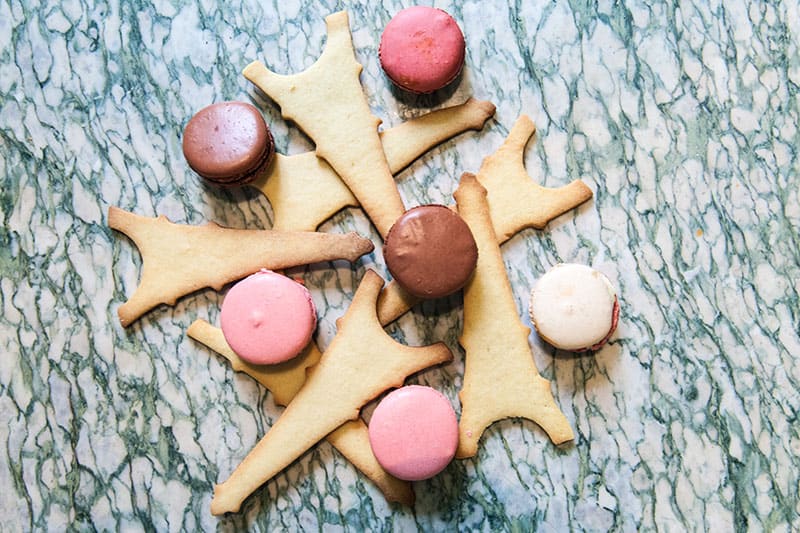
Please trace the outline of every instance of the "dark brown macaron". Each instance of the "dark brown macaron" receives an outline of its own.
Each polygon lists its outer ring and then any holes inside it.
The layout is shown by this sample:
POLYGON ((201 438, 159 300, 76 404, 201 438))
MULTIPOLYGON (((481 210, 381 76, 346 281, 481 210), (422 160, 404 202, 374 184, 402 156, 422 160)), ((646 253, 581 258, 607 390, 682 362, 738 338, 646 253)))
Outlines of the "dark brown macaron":
POLYGON ((386 237, 383 252, 387 267, 396 281, 409 293, 420 298, 439 298, 456 292, 466 284, 476 266, 478 254, 476 242, 466 222, 454 211, 443 205, 425 205, 410 209, 395 222, 386 237))
POLYGON ((233 186, 246 184, 254 180, 260 172, 270 164, 275 152, 274 139, 259 110, 249 103, 232 101, 213 104, 202 109, 191 118, 184 129, 183 146, 184 155, 190 167, 198 174, 207 180, 218 185, 233 186))

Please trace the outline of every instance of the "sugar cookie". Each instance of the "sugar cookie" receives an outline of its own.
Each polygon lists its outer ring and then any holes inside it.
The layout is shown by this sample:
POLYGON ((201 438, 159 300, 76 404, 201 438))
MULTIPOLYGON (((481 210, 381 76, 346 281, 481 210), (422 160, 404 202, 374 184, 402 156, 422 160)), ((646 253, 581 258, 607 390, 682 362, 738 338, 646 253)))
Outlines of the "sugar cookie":
POLYGON ((321 353, 313 341, 298 356, 283 363, 271 365, 254 365, 240 358, 229 346, 221 329, 203 320, 197 319, 187 328, 187 335, 197 341, 212 349, 228 361, 234 371, 245 373, 260 383, 273 394, 275 403, 284 406, 288 404, 305 382, 307 371, 319 361, 321 353))
POLYGON ((524 166, 524 148, 535 132, 535 125, 527 115, 521 115, 515 123, 504 142, 495 152, 484 159, 477 174, 477 179, 487 192, 487 199, 498 242, 502 243, 523 229, 528 228, 542 229, 553 219, 577 207, 592 197, 592 192, 581 180, 575 180, 566 185, 554 188, 541 186, 530 178, 524 166))
MULTIPOLYGON (((273 164, 252 183, 270 202, 273 212, 273 230, 314 231, 326 220, 345 207, 359 207, 358 202, 349 189, 326 161, 318 157, 315 152, 307 152, 288 156, 276 153, 273 164)), ((398 173, 431 148, 464 131, 480 129, 495 112, 495 106, 489 102, 470 98, 465 103, 437 110, 409 120, 379 133, 391 174, 398 173)))
POLYGON ((365 275, 347 312, 337 323, 339 330, 328 349, 310 373, 305 384, 273 426, 225 482, 216 486, 210 509, 214 515, 238 511, 245 498, 332 431, 346 422, 357 418, 361 407, 387 389, 400 386, 408 375, 433 365, 452 360, 451 351, 442 342, 426 347, 407 347, 393 340, 383 329, 377 319, 375 306, 383 281, 374 271, 369 270, 365 275))
MULTIPOLYGON (((202 320, 196 320, 187 331, 188 336, 212 349, 229 361, 233 370, 245 373, 257 381, 273 394, 276 405, 287 406, 305 382, 308 369, 319 361, 322 354, 313 340, 300 355, 284 363, 273 365, 252 365, 238 357, 226 343, 222 330, 202 320)), ((367 427, 363 419, 359 418, 345 423, 327 436, 326 440, 360 471, 376 485, 388 501, 411 505, 414 501, 414 493, 409 483, 398 479, 384 470, 378 462, 371 450, 367 427)))
POLYGON ((121 324, 126 327, 149 310, 160 304, 174 305, 177 299, 208 286, 218 291, 227 283, 240 279, 263 268, 278 270, 300 265, 338 259, 353 261, 374 249, 372 242, 353 233, 344 235, 313 232, 287 232, 271 230, 245 230, 225 228, 212 222, 202 226, 175 224, 162 215, 156 218, 143 217, 112 206, 108 213, 108 226, 130 237, 142 255, 142 271, 140 283, 132 296, 117 310, 121 324))
POLYGON ((244 69, 243 74, 279 105, 285 118, 294 122, 315 142, 317 155, 326 160, 350 189, 382 236, 386 235, 392 224, 406 210, 388 165, 377 129, 381 121, 371 113, 359 79, 362 67, 356 59, 352 43, 347 12, 343 11, 325 17, 328 33, 326 45, 319 59, 306 71, 292 75, 279 75, 269 70, 260 62, 253 62, 244 69))
POLYGON ((462 404, 457 457, 471 457, 477 453, 478 442, 485 428, 494 422, 509 417, 523 417, 533 421, 543 428, 553 442, 557 444, 573 439, 573 432, 566 418, 554 401, 549 382, 538 373, 528 341, 529 329, 521 322, 491 219, 485 191, 474 175, 465 173, 455 194, 459 212, 470 227, 478 245, 479 253, 476 271, 464 289, 464 325, 460 343, 466 351, 463 387, 459 394, 462 404))

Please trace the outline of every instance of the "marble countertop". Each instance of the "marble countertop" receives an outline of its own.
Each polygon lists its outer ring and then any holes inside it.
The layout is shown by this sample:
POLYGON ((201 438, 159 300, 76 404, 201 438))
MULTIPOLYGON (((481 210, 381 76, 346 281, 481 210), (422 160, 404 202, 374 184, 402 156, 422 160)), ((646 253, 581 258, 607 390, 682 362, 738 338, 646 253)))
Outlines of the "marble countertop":
MULTIPOLYGON (((457 18, 469 49, 459 84, 432 96, 412 98, 393 88, 381 71, 377 54, 380 31, 406 1, 358 2, 38 2, 0 1, 0 212, 2 226, 0 324, 0 530, 408 530, 797 530, 800 511, 800 302, 800 157, 800 15, 796 2, 533 2, 435 2, 457 18), (594 192, 594 198, 540 230, 524 230, 501 248, 521 316, 527 325, 528 292, 539 275, 558 262, 586 263, 604 272, 618 288, 623 313, 610 344, 591 356, 558 352, 530 334, 534 358, 575 432, 574 442, 556 448, 533 422, 511 419, 489 427, 474 458, 454 461, 439 477, 414 484, 417 501, 413 508, 387 504, 378 490, 327 443, 321 443, 254 494, 239 514, 218 518, 208 512, 214 485, 225 479, 282 412, 264 388, 185 335, 196 317, 217 323, 223 294, 208 289, 153 311, 125 330, 115 314, 137 284, 142 259, 132 242, 106 224, 110 205, 183 223, 270 228, 273 211, 261 193, 206 187, 188 168, 181 151, 182 127, 196 110, 223 99, 251 101, 263 111, 282 154, 312 150, 310 141, 240 74, 256 58, 280 73, 299 72, 314 63, 325 41, 324 16, 346 7, 370 109, 388 126, 473 96, 495 103, 497 112, 481 131, 465 133, 430 151, 398 176, 405 204, 450 203, 458 178, 497 148, 521 113, 534 119, 538 132, 524 153, 531 178, 553 188, 579 178, 594 192)), ((387 328, 394 337, 412 345, 444 340, 456 355, 454 361, 411 378, 443 391, 458 413, 464 354, 458 343, 461 297, 423 304, 387 328)), ((307 282, 319 311, 318 344, 325 348, 366 267, 387 274, 379 251, 356 262, 319 264, 290 271, 307 282)), ((348 208, 319 229, 338 232, 353 230, 379 241, 362 211, 348 208)))

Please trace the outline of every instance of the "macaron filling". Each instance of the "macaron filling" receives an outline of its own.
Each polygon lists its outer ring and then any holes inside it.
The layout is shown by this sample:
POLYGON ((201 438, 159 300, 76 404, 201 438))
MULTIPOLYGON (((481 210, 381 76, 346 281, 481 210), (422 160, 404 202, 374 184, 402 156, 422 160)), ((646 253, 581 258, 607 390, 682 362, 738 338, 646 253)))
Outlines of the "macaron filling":
POLYGON ((303 286, 287 277, 268 270, 261 270, 234 285, 224 299, 220 317, 223 334, 231 349, 244 360, 253 364, 274 364, 288 361, 300 353, 309 343, 316 325, 316 310, 308 290, 303 286))
POLYGON ((613 334, 618 324, 620 309, 618 298, 615 296, 614 300, 614 304, 612 312, 612 322, 611 327, 607 335, 601 341, 590 347, 585 349, 579 350, 575 350, 576 352, 591 351, 595 351, 600 349, 606 344, 613 334))

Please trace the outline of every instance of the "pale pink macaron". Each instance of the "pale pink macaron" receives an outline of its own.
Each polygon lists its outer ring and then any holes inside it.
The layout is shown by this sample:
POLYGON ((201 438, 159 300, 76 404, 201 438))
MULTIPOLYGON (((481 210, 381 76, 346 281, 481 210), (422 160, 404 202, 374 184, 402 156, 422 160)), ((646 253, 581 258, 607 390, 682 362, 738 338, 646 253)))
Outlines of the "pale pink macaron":
POLYGON ((420 94, 431 93, 446 86, 456 78, 462 69, 465 57, 465 40, 457 23, 449 14, 440 9, 421 6, 414 6, 400 11, 387 24, 382 35, 379 50, 381 66, 393 83, 406 90, 420 94))
POLYGON ((458 424, 455 413, 448 399, 435 389, 424 386, 412 385, 397 389, 386 396, 375 409, 369 424, 369 439, 376 458, 385 470, 399 479, 410 481, 427 479, 441 472, 453 459, 458 443, 458 424))
POLYGON ((316 325, 316 310, 308 290, 302 285, 283 275, 267 270, 261 270, 234 285, 224 299, 221 311, 221 326, 225 339, 236 354, 246 361, 255 364, 274 364, 284 362, 298 355, 309 343, 316 325))

